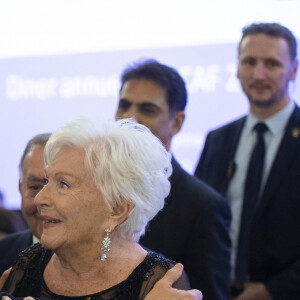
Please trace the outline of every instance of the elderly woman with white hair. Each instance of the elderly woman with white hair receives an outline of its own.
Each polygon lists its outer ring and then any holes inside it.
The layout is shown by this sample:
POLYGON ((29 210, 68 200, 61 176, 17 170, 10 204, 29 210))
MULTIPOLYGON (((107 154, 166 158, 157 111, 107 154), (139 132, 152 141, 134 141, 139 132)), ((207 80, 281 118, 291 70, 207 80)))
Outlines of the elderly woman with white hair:
MULTIPOLYGON (((77 119, 62 127, 50 137, 44 151, 45 169, 45 186, 35 199, 43 224, 43 232, 40 243, 36 244, 22 252, 10 271, 2 290, 16 297, 29 295, 35 297, 55 299, 144 299, 154 285, 175 263, 153 252, 144 249, 137 243, 147 224, 164 205, 164 198, 168 195, 170 188, 168 177, 171 171, 170 158, 160 141, 145 127, 130 119, 104 123, 97 127, 90 119, 77 119)), ((182 289, 189 289, 189 284, 186 276, 181 276, 173 286, 182 289)))

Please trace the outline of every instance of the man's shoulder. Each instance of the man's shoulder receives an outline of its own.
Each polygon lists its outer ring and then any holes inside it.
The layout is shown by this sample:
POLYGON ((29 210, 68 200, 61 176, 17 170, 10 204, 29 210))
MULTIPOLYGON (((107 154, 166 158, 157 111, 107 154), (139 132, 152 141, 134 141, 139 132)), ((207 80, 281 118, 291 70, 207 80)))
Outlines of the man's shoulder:
POLYGON ((246 119, 246 116, 243 116, 241 117, 223 125, 217 128, 210 131, 209 134, 212 135, 216 135, 223 134, 227 132, 229 133, 233 130, 242 126, 243 126, 244 123, 246 119))
POLYGON ((169 197, 171 198, 172 202, 177 200, 181 202, 181 204, 190 205, 197 207, 203 207, 203 205, 207 205, 214 206, 221 203, 222 207, 227 202, 223 196, 205 182, 201 180, 190 174, 186 171, 177 163, 178 165, 174 171, 176 176, 175 180, 171 180, 171 189, 169 197))
POLYGON ((8 235, 0 239, 0 276, 7 269, 11 266, 21 252, 25 249, 32 244, 32 235, 29 229, 27 230, 11 234, 8 235))
POLYGON ((4 237, 0 239, 0 253, 4 247, 6 250, 9 246, 11 250, 12 249, 17 248, 17 249, 29 246, 32 242, 32 234, 30 230, 28 230, 30 229, 18 232, 11 234, 9 234, 4 237))
POLYGON ((216 224, 221 224, 228 229, 231 218, 231 211, 227 199, 205 182, 191 175, 187 172, 176 162, 178 166, 175 166, 175 179, 171 180, 171 190, 166 202, 165 208, 163 210, 163 215, 172 218, 179 218, 184 219, 186 223, 192 224, 196 220, 202 219, 201 223, 209 232, 215 228, 216 224), (208 228, 206 227, 212 223, 216 223, 213 228, 208 228))
MULTIPOLYGON (((186 170, 182 169, 182 188, 189 190, 193 193, 193 195, 196 190, 200 195, 206 194, 212 197, 218 197, 216 198, 223 197, 206 183, 203 181, 188 173, 186 170)), ((172 185, 171 188, 172 190, 172 185)))

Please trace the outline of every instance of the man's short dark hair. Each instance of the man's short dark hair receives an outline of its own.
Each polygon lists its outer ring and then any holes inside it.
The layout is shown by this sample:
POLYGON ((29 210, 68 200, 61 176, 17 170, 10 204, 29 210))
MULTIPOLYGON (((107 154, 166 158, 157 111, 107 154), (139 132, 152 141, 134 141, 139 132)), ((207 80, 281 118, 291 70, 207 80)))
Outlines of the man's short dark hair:
POLYGON ((40 134, 36 135, 31 139, 29 141, 26 146, 20 161, 19 168, 20 174, 22 174, 22 168, 24 160, 27 154, 34 146, 39 145, 45 146, 50 137, 51 134, 50 133, 46 133, 44 134, 40 134))
POLYGON ((242 37, 239 44, 239 49, 241 44, 241 43, 246 36, 256 34, 265 34, 272 37, 276 37, 285 39, 288 44, 289 48, 290 56, 292 61, 296 58, 297 54, 297 42, 295 37, 291 31, 287 28, 283 26, 278 23, 252 23, 242 29, 242 37))
POLYGON ((126 68, 123 72, 121 76, 121 83, 120 94, 123 87, 126 82, 131 80, 138 79, 144 79, 153 81, 160 86, 165 90, 170 111, 171 116, 178 111, 184 110, 187 102, 187 92, 184 80, 175 69, 170 67, 166 65, 161 64, 155 60, 152 59, 141 62, 138 62, 131 65, 126 68))

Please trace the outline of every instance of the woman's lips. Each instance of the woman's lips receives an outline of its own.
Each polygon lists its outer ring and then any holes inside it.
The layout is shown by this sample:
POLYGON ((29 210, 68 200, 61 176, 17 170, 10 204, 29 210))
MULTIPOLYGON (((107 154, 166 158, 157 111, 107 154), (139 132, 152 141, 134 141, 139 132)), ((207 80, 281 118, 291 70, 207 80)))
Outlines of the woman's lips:
POLYGON ((60 223, 62 222, 58 219, 47 216, 41 216, 41 219, 43 223, 44 227, 45 228, 49 228, 55 226, 60 223))

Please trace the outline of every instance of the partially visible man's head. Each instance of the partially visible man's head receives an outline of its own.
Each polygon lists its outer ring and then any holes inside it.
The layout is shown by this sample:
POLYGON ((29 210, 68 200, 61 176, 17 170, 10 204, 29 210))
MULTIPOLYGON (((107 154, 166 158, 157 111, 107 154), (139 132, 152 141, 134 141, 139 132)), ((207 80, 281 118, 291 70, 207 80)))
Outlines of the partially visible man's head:
POLYGON ((239 59, 237 76, 241 83, 242 88, 249 100, 251 112, 255 115, 262 114, 266 119, 279 111, 288 104, 290 100, 289 93, 289 81, 295 81, 298 64, 296 57, 297 52, 295 36, 286 28, 276 23, 260 23, 258 24, 252 24, 243 30, 243 35, 239 45, 239 59))
POLYGON ((243 39, 247 36, 257 34, 263 34, 267 35, 271 37, 279 38, 283 38, 287 42, 289 49, 290 57, 292 61, 296 58, 297 54, 297 42, 295 37, 291 31, 287 28, 277 23, 252 23, 242 29, 242 37, 239 44, 239 49, 243 39))
POLYGON ((44 185, 44 160, 43 156, 44 148, 51 134, 40 134, 33 137, 28 143, 21 158, 19 166, 20 175, 19 186, 19 190, 21 194, 22 198, 22 203, 21 205, 22 213, 26 220, 30 229, 35 237, 41 238, 42 230, 42 224, 40 220, 39 214, 36 207, 34 203, 34 198, 43 187, 44 185))
POLYGON ((119 103, 116 115, 116 119, 129 118, 134 118, 140 123, 148 127, 163 143, 168 150, 169 150, 172 137, 180 130, 185 116, 184 111, 187 101, 187 93, 184 81, 176 70, 168 66, 161 64, 154 60, 148 60, 143 62, 134 64, 125 69, 121 77, 121 85, 119 97, 119 103))

